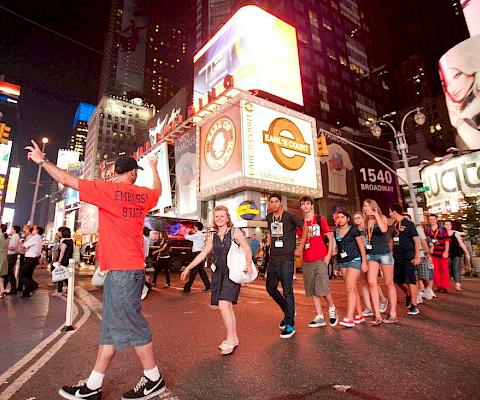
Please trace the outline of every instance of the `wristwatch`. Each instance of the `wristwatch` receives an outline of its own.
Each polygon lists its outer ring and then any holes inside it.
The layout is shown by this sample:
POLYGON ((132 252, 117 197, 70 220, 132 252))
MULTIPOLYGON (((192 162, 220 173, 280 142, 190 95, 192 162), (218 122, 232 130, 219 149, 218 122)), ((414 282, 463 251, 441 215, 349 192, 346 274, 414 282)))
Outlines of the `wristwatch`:
POLYGON ((39 162, 39 164, 37 165, 43 166, 44 163, 49 162, 51 161, 49 160, 45 157, 39 162))

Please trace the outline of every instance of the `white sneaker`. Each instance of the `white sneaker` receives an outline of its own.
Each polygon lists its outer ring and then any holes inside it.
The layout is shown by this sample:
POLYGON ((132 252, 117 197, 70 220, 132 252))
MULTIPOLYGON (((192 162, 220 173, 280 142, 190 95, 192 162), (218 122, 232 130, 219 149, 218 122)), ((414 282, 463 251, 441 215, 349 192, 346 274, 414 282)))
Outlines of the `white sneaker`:
POLYGON ((380 313, 385 313, 388 307, 389 302, 387 298, 386 297, 384 301, 380 301, 379 304, 380 313))
POLYGON ((313 321, 309 322, 308 325, 308 326, 312 328, 323 327, 327 325, 323 315, 316 315, 313 321))
POLYGON ((145 299, 149 291, 149 289, 145 284, 142 290, 141 299, 141 300, 145 299))
POLYGON ((374 314, 371 309, 368 308, 364 308, 366 309, 362 312, 363 316, 370 317, 368 316, 373 316, 374 314))
POLYGON ((417 296, 417 304, 423 303, 423 298, 421 294, 419 293, 417 296))
POLYGON ((428 300, 432 300, 434 294, 432 289, 428 288, 424 290, 423 295, 422 297, 428 300))

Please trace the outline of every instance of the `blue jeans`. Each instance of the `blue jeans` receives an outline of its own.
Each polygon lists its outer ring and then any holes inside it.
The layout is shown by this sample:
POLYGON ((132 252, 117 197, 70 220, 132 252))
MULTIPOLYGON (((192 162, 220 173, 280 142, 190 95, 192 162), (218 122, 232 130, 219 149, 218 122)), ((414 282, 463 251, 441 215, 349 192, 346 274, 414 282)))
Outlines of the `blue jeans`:
POLYGON ((451 276, 453 276, 456 283, 461 283, 461 270, 463 257, 461 256, 459 257, 452 257, 449 259, 450 265, 450 272, 451 276))
POLYGON ((266 287, 267 291, 272 298, 279 306, 285 315, 284 320, 287 325, 294 326, 294 322, 295 306, 293 288, 293 281, 294 263, 293 259, 289 261, 277 261, 270 258, 267 270, 267 274, 266 287), (279 281, 281 283, 283 291, 283 295, 279 292, 278 287, 279 281))

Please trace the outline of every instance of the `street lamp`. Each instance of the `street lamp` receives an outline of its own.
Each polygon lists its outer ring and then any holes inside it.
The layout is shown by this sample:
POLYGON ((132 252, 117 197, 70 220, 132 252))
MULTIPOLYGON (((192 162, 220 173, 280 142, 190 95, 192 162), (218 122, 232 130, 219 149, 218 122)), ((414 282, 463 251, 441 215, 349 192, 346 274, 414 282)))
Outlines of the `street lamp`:
MULTIPOLYGON (((36 179, 34 192, 31 209, 30 220, 30 224, 33 224, 37 199, 38 191, 40 180, 41 172, 42 168, 40 164, 39 163, 36 179)), ((42 139, 42 153, 46 152, 45 151, 45 146, 47 142, 48 144, 48 138, 44 137, 42 139)))
POLYGON ((377 120, 375 124, 371 128, 372 135, 378 138, 381 134, 381 128, 377 123, 383 123, 389 126, 393 130, 396 143, 396 148, 401 157, 406 172, 407 184, 409 188, 410 196, 413 208, 414 218, 415 224, 418 225, 421 223, 416 196, 412 181, 407 154, 408 150, 408 145, 405 138, 404 127, 405 122, 408 116, 415 113, 414 118, 415 123, 422 126, 426 121, 426 116, 419 110, 422 108, 416 108, 406 113, 401 122, 401 126, 400 131, 397 131, 395 127, 389 122, 384 120, 377 120))

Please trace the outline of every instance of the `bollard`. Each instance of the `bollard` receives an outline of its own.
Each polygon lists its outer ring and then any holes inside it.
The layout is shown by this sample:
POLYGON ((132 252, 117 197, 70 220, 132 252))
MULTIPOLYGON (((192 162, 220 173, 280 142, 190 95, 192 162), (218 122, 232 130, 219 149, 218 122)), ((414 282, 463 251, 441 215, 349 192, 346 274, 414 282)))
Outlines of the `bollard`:
POLYGON ((75 259, 71 258, 73 259, 69 259, 68 272, 68 281, 67 300, 66 315, 65 326, 61 329, 64 331, 70 331, 75 329, 72 324, 73 316, 73 309, 74 291, 75 269, 76 264, 75 259))

